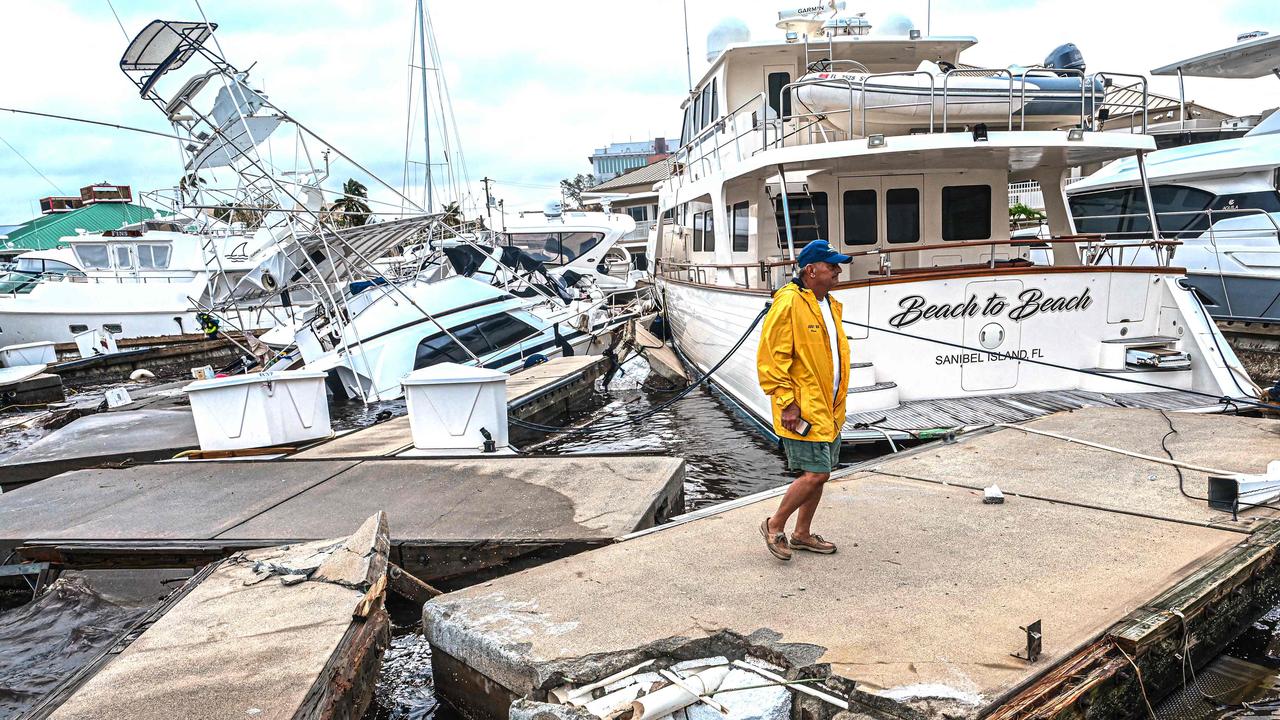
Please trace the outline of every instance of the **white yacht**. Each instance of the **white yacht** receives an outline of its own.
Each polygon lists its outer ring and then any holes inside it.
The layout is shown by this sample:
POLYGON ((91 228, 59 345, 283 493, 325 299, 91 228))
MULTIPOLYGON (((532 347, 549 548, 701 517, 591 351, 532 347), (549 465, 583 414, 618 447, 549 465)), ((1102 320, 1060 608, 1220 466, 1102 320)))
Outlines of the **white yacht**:
MULTIPOLYGON (((17 267, 0 280, 0 346, 41 341, 71 343, 80 334, 95 329, 121 339, 171 336, 202 331, 196 314, 210 305, 220 283, 250 270, 261 261, 262 241, 226 228, 201 234, 187 231, 173 220, 150 220, 120 229, 63 238, 59 249, 27 253, 17 258, 17 267)), ((276 306, 232 316, 227 320, 244 329, 268 328, 287 318, 289 309, 276 306)))
MULTIPOLYGON (((887 80, 917 77, 923 63, 960 68, 961 53, 977 41, 970 37, 923 37, 914 29, 875 34, 827 15, 825 7, 779 14, 786 40, 753 42, 742 36, 718 52, 685 104, 682 147, 673 158, 673 176, 659 187, 661 209, 676 219, 660 220, 655 239, 656 281, 674 343, 690 362, 704 372, 722 362, 711 380, 767 429, 771 407, 757 384, 755 356, 760 326, 752 324, 794 270, 794 256, 807 242, 820 237, 854 258, 836 289, 853 353, 845 441, 917 438, 930 431, 993 422, 1009 422, 1085 405, 1121 405, 1197 411, 1230 409, 1235 398, 1253 398, 1259 392, 1192 293, 1182 287, 1186 271, 1166 263, 1170 241, 1149 238, 1081 244, 1066 205, 1062 181, 1071 167, 1129 157, 1141 160, 1156 147, 1150 135, 1093 132, 1091 109, 1102 104, 1096 88, 1143 87, 1139 77, 1060 67, 1059 77, 1074 81, 1079 105, 1069 126, 1023 130, 1017 101, 981 122, 947 122, 937 109, 969 101, 949 94, 949 71, 913 99, 924 109, 909 125, 870 103, 860 82, 846 85, 847 106, 813 111, 794 100, 800 90, 822 82, 825 68, 857 65, 865 75, 887 80), (1020 240, 1009 237, 1007 201, 1009 183, 1034 180, 1043 188, 1052 238, 1020 240), (1098 265, 1092 259, 1121 245, 1145 245, 1162 250, 1150 265, 1098 265), (1052 248, 1053 265, 1036 264, 1029 250, 1040 243, 1052 248), (748 332, 747 343, 730 355, 733 345, 748 332), (843 112, 849 123, 831 122, 843 112)), ((1009 70, 957 70, 1006 82, 1005 97, 1019 97, 1024 82, 1009 70)))
MULTIPOLYGON (((1167 148, 1148 154, 1145 167, 1160 236, 1179 239, 1182 244, 1173 250, 1173 261, 1187 269, 1187 281, 1214 317, 1225 321, 1280 322, 1280 112, 1272 111, 1242 137, 1167 148)), ((1132 158, 1125 158, 1112 163, 1068 188, 1069 203, 1078 232, 1100 233, 1112 238, 1140 237, 1152 234, 1140 169, 1132 158)), ((1153 70, 1154 75, 1252 79, 1272 74, 1280 44, 1280 36, 1263 36, 1153 70)), ((1105 262, 1150 264, 1154 250, 1144 246, 1109 255, 1105 262)))
POLYGON ((550 202, 542 212, 521 211, 497 233, 495 242, 499 245, 519 248, 554 272, 570 271, 578 275, 589 276, 606 295, 633 297, 639 283, 643 283, 648 274, 633 268, 632 254, 619 242, 636 230, 636 222, 629 214, 611 212, 606 208, 604 212, 563 210, 559 202, 550 202))

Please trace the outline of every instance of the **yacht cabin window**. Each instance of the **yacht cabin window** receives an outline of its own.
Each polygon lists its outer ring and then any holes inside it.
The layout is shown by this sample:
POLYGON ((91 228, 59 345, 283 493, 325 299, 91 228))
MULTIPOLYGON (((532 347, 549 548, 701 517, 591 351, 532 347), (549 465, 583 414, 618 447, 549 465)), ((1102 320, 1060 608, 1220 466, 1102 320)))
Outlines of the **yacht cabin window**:
POLYGON ((166 244, 141 244, 137 246, 138 262, 139 267, 143 269, 165 269, 169 267, 170 253, 170 246, 166 244))
POLYGON ((885 191, 886 235, 887 242, 893 244, 914 243, 920 241, 920 192, 918 188, 892 188, 885 191))
POLYGON ((877 206, 876 191, 872 189, 845 190, 842 198, 844 214, 844 244, 849 245, 875 245, 878 239, 877 224, 877 206))
MULTIPOLYGON (((1218 195, 1196 188, 1174 185, 1156 185, 1151 188, 1162 235, 1169 237, 1191 237, 1206 231, 1210 224, 1207 209, 1217 210, 1230 208, 1253 209, 1269 212, 1280 212, 1280 194, 1268 191, 1218 195)), ((1150 230, 1145 199, 1140 187, 1075 195, 1068 201, 1078 232, 1114 235, 1149 235, 1150 230)))
MULTIPOLYGON (((790 220, 795 249, 797 253, 808 243, 816 239, 829 239, 827 194, 823 191, 810 193, 788 193, 787 202, 790 212, 790 220)), ((784 215, 782 196, 774 197, 775 218, 778 234, 778 248, 787 248, 786 219, 784 215)))
MULTIPOLYGON (((451 328, 450 332, 475 356, 482 357, 508 348, 538 333, 535 328, 520 320, 505 314, 492 316, 451 328)), ((417 347, 414 368, 418 369, 443 362, 467 363, 472 359, 448 334, 439 333, 423 339, 417 347)))
POLYGON ((115 267, 118 269, 131 269, 134 267, 130 250, 130 246, 126 245, 113 245, 112 247, 115 260, 115 267))
POLYGON ((74 251, 82 267, 86 269, 110 269, 108 250, 106 244, 90 244, 76 243, 74 247, 74 251))
POLYGON ((693 252, 700 252, 704 251, 705 233, 703 221, 704 212, 696 212, 693 216, 693 252))
POLYGON ((990 185, 943 186, 941 207, 942 219, 942 240, 947 241, 988 240, 991 236, 991 220, 992 194, 990 185))
POLYGON ((749 248, 749 203, 745 201, 732 205, 732 252, 747 252, 749 248))

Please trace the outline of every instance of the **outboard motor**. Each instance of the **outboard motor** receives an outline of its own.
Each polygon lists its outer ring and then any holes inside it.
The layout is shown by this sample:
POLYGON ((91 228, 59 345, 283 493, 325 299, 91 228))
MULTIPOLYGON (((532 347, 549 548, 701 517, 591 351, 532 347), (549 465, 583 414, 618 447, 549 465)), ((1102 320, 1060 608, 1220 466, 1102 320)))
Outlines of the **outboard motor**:
MULTIPOLYGON (((1074 43, 1066 43, 1055 48, 1045 59, 1044 66, 1049 69, 1085 72, 1086 66, 1081 52, 1074 43)), ((1073 75, 1075 73, 1057 73, 1061 76, 1073 75)))

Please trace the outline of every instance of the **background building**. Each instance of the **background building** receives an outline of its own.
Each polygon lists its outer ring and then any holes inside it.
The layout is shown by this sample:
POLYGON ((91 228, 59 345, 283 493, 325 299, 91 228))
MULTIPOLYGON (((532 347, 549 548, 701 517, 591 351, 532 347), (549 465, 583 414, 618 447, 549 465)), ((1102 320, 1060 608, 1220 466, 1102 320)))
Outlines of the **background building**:
POLYGON ((670 150, 665 138, 658 137, 650 141, 612 143, 606 147, 597 149, 589 158, 597 181, 606 181, 634 169, 646 166, 669 157, 670 150))

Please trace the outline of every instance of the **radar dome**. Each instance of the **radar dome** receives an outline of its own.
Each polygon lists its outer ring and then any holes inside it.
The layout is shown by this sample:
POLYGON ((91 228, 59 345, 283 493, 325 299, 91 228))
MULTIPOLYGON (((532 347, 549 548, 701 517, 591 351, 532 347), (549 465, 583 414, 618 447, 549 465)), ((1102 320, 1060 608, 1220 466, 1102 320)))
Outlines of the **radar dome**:
POLYGON ((730 44, 747 42, 750 38, 750 31, 744 22, 736 18, 727 18, 720 21, 708 34, 706 43, 707 47, 706 60, 712 63, 725 49, 730 44))
POLYGON ((875 25, 872 33, 876 35, 902 37, 907 37, 915 27, 913 22, 908 18, 901 14, 891 14, 875 25))

